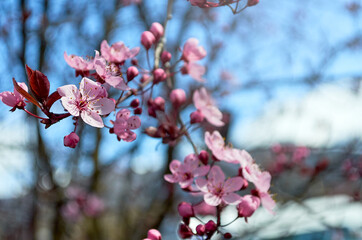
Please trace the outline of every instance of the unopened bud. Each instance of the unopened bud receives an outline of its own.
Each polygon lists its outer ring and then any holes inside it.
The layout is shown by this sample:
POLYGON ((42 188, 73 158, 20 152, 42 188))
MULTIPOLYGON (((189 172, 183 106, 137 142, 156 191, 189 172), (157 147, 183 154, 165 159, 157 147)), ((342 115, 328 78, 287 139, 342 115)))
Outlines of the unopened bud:
POLYGON ((205 231, 209 233, 215 232, 217 228, 217 226, 215 222, 211 220, 209 220, 205 225, 205 231))
POLYGON ((154 36, 156 40, 158 40, 162 37, 164 33, 164 29, 162 25, 160 23, 156 22, 152 23, 152 24, 150 28, 150 31, 154 36))
POLYGON ((153 44, 154 44, 156 40, 153 34, 149 31, 144 31, 141 36, 141 44, 147 49, 145 50, 149 50, 153 44))
POLYGON ((194 216, 193 208, 191 204, 186 202, 181 202, 178 206, 178 211, 180 216, 185 218, 189 218, 194 216))
POLYGON ((207 165, 209 158, 209 153, 207 151, 203 150, 201 151, 200 152, 198 156, 199 160, 205 165, 207 165))
POLYGON ((137 68, 134 66, 132 66, 128 68, 126 72, 127 76, 127 80, 129 81, 133 80, 137 75, 138 77, 139 72, 137 68))
POLYGON ((193 124, 202 122, 204 119, 204 118, 203 114, 199 111, 198 110, 193 112, 190 115, 190 123, 193 124))
POLYGON ((178 232, 179 236, 183 239, 189 238, 193 236, 194 235, 192 231, 189 226, 185 225, 186 224, 181 224, 179 227, 178 232))
POLYGON ((196 231, 199 236, 203 236, 205 233, 205 225, 200 224, 196 227, 196 231))
POLYGON ((179 108, 180 106, 186 102, 186 94, 184 90, 182 89, 175 89, 171 91, 170 95, 170 99, 172 103, 175 108, 179 108))
POLYGON ((153 102, 154 106, 156 109, 157 110, 161 111, 165 111, 165 102, 164 98, 160 97, 156 97, 153 102))
POLYGON ((134 57, 131 61, 131 64, 137 66, 138 66, 138 60, 135 58, 134 57))
POLYGON ((224 236, 225 239, 231 239, 232 237, 233 236, 229 233, 225 233, 224 236))
POLYGON ((156 84, 160 82, 165 81, 167 77, 167 75, 163 69, 162 68, 159 68, 155 69, 153 73, 154 77, 154 81, 153 79, 154 84, 156 84))
POLYGON ((139 103, 139 99, 135 99, 131 101, 133 102, 130 103, 130 105, 132 108, 137 108, 138 107, 140 102, 139 103))
POLYGON ((164 65, 165 63, 170 61, 172 56, 170 52, 166 51, 163 51, 161 55, 161 60, 164 65))
POLYGON ((151 76, 147 74, 143 74, 140 80, 141 83, 145 83, 150 77, 151 76))
POLYGON ((248 0, 247 5, 249 7, 256 5, 259 3, 259 0, 248 0))
POLYGON ((142 108, 137 108, 135 109, 134 110, 134 114, 137 115, 141 115, 142 113, 142 108))
POLYGON ((68 135, 64 137, 64 146, 72 148, 75 148, 77 145, 79 141, 79 136, 74 132, 73 132, 68 135))

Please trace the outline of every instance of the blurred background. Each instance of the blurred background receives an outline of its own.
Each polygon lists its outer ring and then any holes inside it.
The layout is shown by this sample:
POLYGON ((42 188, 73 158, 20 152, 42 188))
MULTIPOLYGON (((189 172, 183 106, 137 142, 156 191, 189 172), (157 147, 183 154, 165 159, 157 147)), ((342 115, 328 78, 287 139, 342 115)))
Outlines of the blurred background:
MULTIPOLYGON (((192 7, 187 0, 175 0, 172 19, 168 24, 166 49, 171 52, 175 62, 181 55, 180 49, 188 38, 196 37, 209 55, 201 62, 207 66, 206 85, 229 121, 226 127, 219 129, 233 146, 248 150, 262 168, 271 172, 273 177, 271 190, 277 202, 276 215, 272 216, 261 207, 248 222, 238 221, 227 227, 236 239, 362 239, 362 144, 361 140, 362 132, 362 0, 325 1, 321 0, 292 1, 288 0, 260 0, 259 4, 235 15, 226 7, 207 9, 192 7)), ((176 231, 179 221, 176 209, 179 201, 196 201, 163 180, 163 175, 168 172, 168 162, 173 159, 182 159, 193 150, 185 140, 175 147, 162 145, 160 139, 153 139, 142 133, 146 127, 156 125, 146 113, 141 116, 143 127, 137 131, 138 139, 133 143, 120 142, 105 129, 96 129, 86 125, 80 125, 79 134, 81 141, 75 150, 63 147, 63 137, 73 131, 72 120, 66 119, 48 129, 21 111, 9 112, 9 107, 0 103, 0 239, 55 239, 143 239, 150 228, 160 229, 164 239, 178 239, 176 231)), ((26 83, 25 64, 46 74, 51 84, 51 93, 64 84, 78 84, 80 79, 64 61, 63 53, 94 57, 94 50, 99 50, 101 41, 105 39, 110 43, 122 41, 129 47, 140 46, 140 35, 155 21, 163 23, 166 17, 167 1, 85 0, 1 0, 0 6, 0 91, 12 91, 12 78, 26 83)), ((176 75, 176 86, 187 90, 201 86, 188 76, 176 75)), ((191 133, 198 147, 205 150, 202 133, 211 126, 204 125, 191 133)), ((193 109, 191 105, 183 111, 185 120, 193 109)), ((64 112, 58 102, 53 108, 54 112, 64 112)), ((145 51, 141 50, 139 59, 144 59, 145 51)))

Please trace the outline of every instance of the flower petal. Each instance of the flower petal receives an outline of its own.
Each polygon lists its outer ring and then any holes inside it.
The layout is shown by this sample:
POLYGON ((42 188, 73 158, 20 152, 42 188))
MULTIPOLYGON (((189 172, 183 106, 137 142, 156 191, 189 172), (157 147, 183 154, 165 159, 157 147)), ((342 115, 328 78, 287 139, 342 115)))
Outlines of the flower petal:
POLYGON ((244 181, 243 182, 243 178, 239 177, 232 177, 234 178, 227 179, 225 183, 224 184, 224 188, 223 186, 224 191, 228 193, 228 192, 232 192, 239 191, 243 185, 244 181))
POLYGON ((108 114, 114 110, 115 110, 115 104, 113 100, 106 98, 101 98, 89 102, 89 107, 88 105, 89 110, 95 112, 100 115, 104 115, 108 114))
POLYGON ((222 198, 223 201, 228 204, 235 205, 241 202, 242 201, 241 196, 237 195, 239 194, 233 193, 227 193, 229 194, 224 194, 222 198))
POLYGON ((101 128, 105 127, 104 126, 102 118, 95 112, 89 111, 82 111, 80 115, 84 122, 94 127, 101 128))

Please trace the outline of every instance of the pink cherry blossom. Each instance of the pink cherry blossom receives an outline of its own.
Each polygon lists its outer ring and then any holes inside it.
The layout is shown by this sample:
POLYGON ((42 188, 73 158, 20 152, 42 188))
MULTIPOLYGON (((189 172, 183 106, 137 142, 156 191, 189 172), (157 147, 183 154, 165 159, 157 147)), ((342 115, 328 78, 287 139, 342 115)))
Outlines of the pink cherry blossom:
POLYGON ((159 231, 155 229, 150 229, 148 232, 147 238, 143 239, 144 240, 162 240, 162 237, 159 231))
POLYGON ((196 38, 189 38, 184 45, 181 59, 185 61, 186 62, 192 62, 197 61, 203 59, 206 55, 207 54, 205 49, 201 46, 198 46, 199 42, 196 38))
POLYGON ((205 74, 206 70, 205 67, 201 65, 194 62, 185 62, 185 63, 181 69, 181 73, 183 74, 187 74, 189 75, 195 80, 202 83, 206 82, 207 81, 203 78, 201 77, 205 74))
MULTIPOLYGON (((11 111, 13 111, 17 108, 23 108, 26 106, 25 99, 14 87, 14 92, 6 91, 0 93, 0 100, 5 104, 13 108, 11 111)), ((27 92, 28 90, 28 88, 26 84, 22 82, 18 83, 18 85, 27 92)))
POLYGON ((68 65, 76 70, 81 71, 87 71, 94 70, 94 68, 93 59, 89 60, 87 60, 81 57, 74 55, 67 55, 66 51, 65 53, 64 51, 64 58, 68 65))
POLYGON ((223 116, 220 110, 215 106, 214 101, 211 97, 207 92, 205 88, 201 88, 200 90, 196 90, 193 95, 193 100, 195 107, 199 110, 209 123, 215 126, 219 127, 224 125, 224 122, 222 122, 222 116, 223 116))
POLYGON ((194 154, 190 154, 185 158, 183 163, 177 160, 173 160, 170 164, 170 169, 172 174, 166 174, 164 177, 165 180, 172 183, 179 183, 179 184, 181 188, 185 188, 190 187, 194 180, 194 178, 205 176, 208 172, 210 168, 209 166, 200 166, 199 168, 199 162, 200 164, 198 157, 194 154))
POLYGON ((123 109, 118 112, 116 116, 116 120, 111 122, 114 124, 114 132, 117 136, 119 140, 123 140, 127 142, 131 142, 135 140, 137 136, 136 133, 135 133, 130 130, 135 130, 141 126, 141 121, 139 117, 137 116, 130 116, 131 112, 131 111, 127 109, 123 109))
POLYGON ((200 190, 200 191, 204 193, 204 201, 208 204, 212 206, 217 206, 222 203, 230 204, 234 205, 239 203, 241 201, 241 197, 237 194, 233 192, 239 191, 243 185, 243 179, 240 177, 234 177, 230 178, 225 181, 225 176, 222 170, 219 166, 213 166, 210 171, 208 175, 208 179, 200 178, 196 179, 196 185, 200 190))
POLYGON ((94 63, 95 69, 98 75, 107 83, 113 87, 122 90, 130 90, 130 87, 128 87, 121 76, 120 70, 118 66, 112 63, 107 63, 105 58, 104 58, 100 56, 98 51, 96 51, 96 56, 94 60, 94 63))
POLYGON ((100 115, 105 115, 111 113, 115 108, 115 104, 113 100, 107 98, 107 91, 100 84, 93 81, 85 77, 81 81, 79 89, 74 85, 66 85, 57 89, 58 92, 61 97, 61 101, 64 108, 72 115, 77 117, 80 115, 83 121, 91 126, 100 128, 104 127, 103 121, 100 115))
POLYGON ((117 63, 122 63, 128 59, 135 57, 139 52, 140 48, 141 47, 137 47, 130 49, 126 47, 124 43, 120 41, 109 46, 107 41, 103 40, 101 44, 101 49, 100 49, 102 57, 104 57, 108 62, 117 63))

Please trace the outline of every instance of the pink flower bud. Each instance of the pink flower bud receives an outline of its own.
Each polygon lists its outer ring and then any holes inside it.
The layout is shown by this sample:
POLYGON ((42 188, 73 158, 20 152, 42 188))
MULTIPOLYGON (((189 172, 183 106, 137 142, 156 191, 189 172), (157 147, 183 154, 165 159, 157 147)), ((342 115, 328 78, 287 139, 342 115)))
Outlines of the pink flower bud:
POLYGON ((170 95, 170 99, 172 103, 175 108, 179 108, 180 106, 186 102, 186 95, 184 90, 182 89, 175 89, 171 91, 170 95))
POLYGON ((150 229, 148 232, 147 238, 151 240, 162 240, 162 237, 159 231, 155 229, 150 229))
POLYGON ((205 225, 200 224, 196 227, 196 231, 199 236, 203 236, 205 233, 205 225))
POLYGON ((72 148, 75 148, 76 147, 78 142, 79 142, 79 136, 74 132, 73 132, 68 135, 64 137, 64 146, 72 148))
POLYGON ((167 75, 163 69, 162 68, 158 68, 156 69, 155 69, 153 73, 154 77, 154 81, 153 79, 154 84, 156 84, 165 80, 166 80, 167 75))
POLYGON ((137 108, 134 110, 134 114, 137 115, 141 115, 142 113, 142 108, 137 108))
POLYGON ((178 211, 180 216, 185 218, 189 218, 194 216, 193 208, 191 204, 186 202, 181 202, 178 206, 178 211))
POLYGON ((204 115, 198 110, 193 112, 190 115, 190 122, 191 124, 198 123, 202 122, 204 119, 204 115))
POLYGON ((200 152, 198 156, 199 160, 205 165, 207 165, 209 158, 209 153, 207 151, 203 150, 201 151, 200 152))
POLYGON ((155 109, 160 111, 164 111, 165 109, 165 100, 161 97, 156 97, 153 102, 154 104, 155 109))
POLYGON ((141 36, 141 44, 147 49, 145 50, 149 50, 153 44, 154 44, 156 40, 153 34, 149 31, 144 31, 141 36))
POLYGON ((247 5, 249 7, 256 5, 259 3, 259 0, 248 0, 247 5))
POLYGON ((135 99, 131 101, 133 102, 130 103, 130 105, 132 108, 137 108, 138 107, 140 102, 139 103, 139 99, 135 99))
POLYGON ((138 60, 135 58, 134 57, 131 61, 131 64, 137 66, 138 66, 138 60))
POLYGON ((183 239, 189 238, 193 236, 194 235, 192 231, 189 226, 185 225, 186 224, 181 224, 179 227, 178 232, 179 236, 183 239))
POLYGON ((217 227, 216 223, 214 221, 210 220, 205 224, 205 231, 209 233, 212 233, 216 231, 217 227))
POLYGON ((225 239, 231 239, 232 237, 233 236, 229 233, 225 233, 224 236, 225 239))
POLYGON ((126 74, 127 72, 127 80, 129 81, 133 80, 137 75, 138 77, 139 72, 137 68, 134 66, 132 66, 128 68, 126 74))
POLYGON ((166 51, 163 51, 161 55, 161 60, 164 65, 165 63, 170 61, 172 56, 170 52, 166 51))
POLYGON ((143 74, 140 80, 141 83, 145 83, 150 77, 151 76, 147 74, 143 74))
POLYGON ((153 137, 158 137, 157 130, 158 132, 157 128, 153 127, 149 127, 145 129, 145 132, 148 136, 153 137))
POLYGON ((247 196, 242 197, 242 202, 237 206, 238 212, 239 217, 250 217, 260 205, 260 198, 255 196, 249 195, 245 195, 247 196))
POLYGON ((154 36, 156 40, 158 40, 162 37, 164 33, 164 29, 162 25, 160 23, 156 22, 152 23, 150 30, 154 36))

